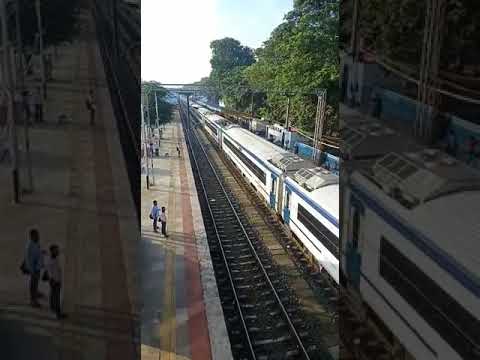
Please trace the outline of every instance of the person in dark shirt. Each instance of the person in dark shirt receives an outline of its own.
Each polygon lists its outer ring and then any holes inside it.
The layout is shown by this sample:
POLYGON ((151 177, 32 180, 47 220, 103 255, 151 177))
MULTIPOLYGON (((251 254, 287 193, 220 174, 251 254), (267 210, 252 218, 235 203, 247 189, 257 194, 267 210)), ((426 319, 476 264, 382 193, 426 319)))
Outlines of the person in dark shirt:
POLYGON ((50 245, 50 258, 46 268, 48 273, 50 288, 50 308, 56 315, 57 319, 63 319, 67 316, 62 312, 61 299, 62 275, 62 270, 58 259, 60 252, 58 245, 50 245))
POLYGON ((476 149, 478 145, 479 141, 473 136, 470 136, 468 144, 468 154, 467 162, 468 164, 472 164, 476 158, 477 154, 476 149))
POLYGON ((38 288, 41 270, 42 270, 44 266, 43 257, 44 252, 42 250, 39 243, 40 242, 40 238, 38 230, 32 229, 29 234, 29 240, 26 245, 25 262, 26 270, 30 276, 30 281, 29 285, 31 306, 36 307, 40 307, 40 304, 38 303, 38 299, 44 297, 38 290, 38 288))

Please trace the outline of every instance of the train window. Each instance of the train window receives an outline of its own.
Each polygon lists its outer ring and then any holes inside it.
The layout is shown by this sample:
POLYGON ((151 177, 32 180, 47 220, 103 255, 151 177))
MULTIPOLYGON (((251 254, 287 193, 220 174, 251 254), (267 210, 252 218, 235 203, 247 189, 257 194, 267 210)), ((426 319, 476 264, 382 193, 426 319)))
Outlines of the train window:
POLYGON ((352 241, 353 248, 356 249, 358 248, 359 226, 360 228, 360 217, 358 209, 357 209, 354 207, 353 209, 354 213, 353 215, 352 241))
POLYGON ((205 123, 210 130, 216 135, 217 135, 217 130, 211 123, 207 122, 205 123))
POLYGON ((286 191, 286 197, 285 208, 290 208, 290 192, 288 191, 286 191))
POLYGON ((404 255, 383 236, 380 242, 380 274, 415 311, 463 358, 471 360, 473 349, 477 346, 480 332, 480 321, 476 318, 429 277, 404 255))
POLYGON ((252 161, 235 146, 231 143, 228 139, 224 138, 224 144, 237 156, 240 161, 242 161, 247 168, 265 185, 266 185, 266 175, 264 171, 262 170, 252 161))
POLYGON ((276 178, 272 178, 272 182, 271 193, 275 193, 276 182, 276 178))
POLYGON ((298 204, 298 220, 335 256, 338 258, 339 256, 339 242, 337 237, 317 219, 300 204, 298 204))

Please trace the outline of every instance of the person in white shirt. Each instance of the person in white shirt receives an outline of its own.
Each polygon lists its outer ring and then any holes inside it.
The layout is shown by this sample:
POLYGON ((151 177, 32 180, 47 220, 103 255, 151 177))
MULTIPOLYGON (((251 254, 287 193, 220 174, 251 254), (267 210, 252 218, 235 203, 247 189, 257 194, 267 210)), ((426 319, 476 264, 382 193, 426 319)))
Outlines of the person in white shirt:
POLYGON ((50 245, 50 258, 46 268, 47 268, 50 286, 50 308, 56 315, 57 319, 63 319, 67 316, 62 312, 61 307, 61 298, 62 276, 62 270, 58 259, 60 252, 58 245, 50 245))
POLYGON ((158 226, 157 226, 159 214, 159 210, 156 199, 153 202, 153 206, 151 210, 150 217, 153 221, 153 228, 154 232, 158 232, 158 226))
POLYGON ((167 238, 168 236, 166 232, 166 224, 167 220, 166 213, 166 208, 162 206, 161 211, 159 218, 161 222, 161 231, 162 235, 163 235, 167 238))

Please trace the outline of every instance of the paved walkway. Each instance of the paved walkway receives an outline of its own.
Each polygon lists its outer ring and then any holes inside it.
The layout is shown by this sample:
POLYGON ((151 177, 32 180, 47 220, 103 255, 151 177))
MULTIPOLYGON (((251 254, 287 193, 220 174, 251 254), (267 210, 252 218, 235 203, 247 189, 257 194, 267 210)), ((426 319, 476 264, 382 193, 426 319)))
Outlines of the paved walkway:
POLYGON ((179 116, 175 112, 175 120, 166 126, 160 146, 160 158, 155 158, 153 175, 155 184, 147 191, 145 175, 142 179, 142 276, 143 282, 142 286, 143 310, 141 318, 142 324, 142 359, 158 359, 227 360, 232 358, 229 341, 218 293, 199 204, 179 116), (152 221, 148 218, 153 200, 157 200, 159 205, 167 207, 167 238, 153 232, 152 221), (182 156, 178 158, 176 144, 180 144, 182 156))
MULTIPOLYGON (((83 16, 82 21, 83 28, 80 38, 71 45, 61 47, 54 68, 54 80, 49 85, 45 120, 47 124, 31 128, 30 135, 33 167, 34 193, 22 195, 21 204, 12 205, 12 188, 10 171, 4 164, 0 169, 0 220, 2 232, 2 250, 0 254, 0 335, 2 346, 1 359, 134 359, 136 349, 134 343, 138 310, 136 250, 139 244, 138 224, 131 194, 100 54, 94 35, 94 25, 91 17, 83 16), (22 260, 27 232, 30 227, 39 228, 42 244, 45 248, 53 242, 59 244, 63 255, 61 259, 64 271, 64 307, 69 316, 66 321, 58 322, 48 310, 45 301, 43 309, 32 309, 29 305, 27 279, 19 272, 19 265, 22 260), (97 123, 95 127, 88 126, 89 116, 85 107, 85 97, 90 87, 95 88, 97 107, 97 123), (57 116, 64 113, 69 118, 66 124, 57 126, 57 116)), ((19 145, 23 146, 23 129, 19 127, 19 145)), ((22 185, 26 185, 24 168, 21 172, 22 185)), ((47 284, 41 283, 41 291, 48 293, 47 284)))

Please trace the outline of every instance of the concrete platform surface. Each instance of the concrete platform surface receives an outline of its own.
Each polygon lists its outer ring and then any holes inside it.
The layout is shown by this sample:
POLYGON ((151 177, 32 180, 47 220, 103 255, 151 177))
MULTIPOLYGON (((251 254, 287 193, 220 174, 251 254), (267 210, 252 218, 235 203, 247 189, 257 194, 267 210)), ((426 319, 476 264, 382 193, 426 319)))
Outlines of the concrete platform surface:
POLYGON ((150 180, 155 182, 148 190, 146 186, 146 177, 142 175, 142 289, 143 309, 141 315, 141 347, 142 359, 158 359, 227 360, 232 359, 230 344, 220 302, 201 213, 182 128, 177 111, 173 121, 165 126, 160 145, 160 157, 154 159, 154 169, 150 180), (159 207, 166 206, 168 239, 153 231, 152 221, 149 217, 153 200, 157 200, 159 207), (181 147, 181 157, 177 155, 176 146, 181 147))
MULTIPOLYGON (((139 228, 108 88, 92 19, 86 12, 80 18, 82 29, 78 38, 70 44, 59 47, 53 70, 53 80, 48 83, 48 95, 45 107, 45 124, 36 125, 29 129, 33 169, 34 192, 22 195, 19 205, 12 202, 12 178, 8 164, 0 163, 0 217, 2 250, 0 254, 0 356, 2 360, 46 359, 105 360, 134 359, 137 353, 138 315, 136 250, 140 242, 139 228), (63 269, 63 298, 64 310, 69 316, 65 321, 58 321, 48 309, 48 301, 41 300, 42 309, 35 309, 30 306, 27 277, 20 274, 19 265, 23 259, 28 230, 33 227, 39 229, 41 246, 45 249, 54 242, 61 248, 60 262, 63 269), (97 111, 95 126, 89 126, 89 114, 85 106, 85 99, 89 89, 94 89, 97 111), (67 114, 68 120, 63 124, 56 124, 59 114, 67 114)), ((26 185, 25 166, 22 158, 21 180, 22 188, 26 185)), ((23 127, 18 126, 19 144, 23 148, 23 127)), ((48 295, 48 283, 41 282, 39 290, 48 295)))

